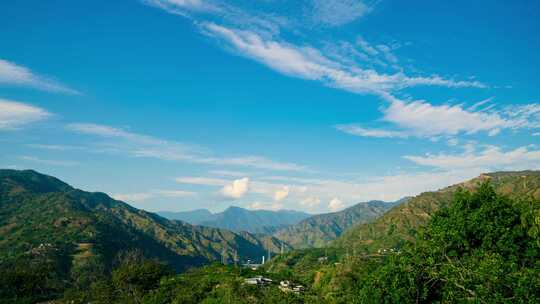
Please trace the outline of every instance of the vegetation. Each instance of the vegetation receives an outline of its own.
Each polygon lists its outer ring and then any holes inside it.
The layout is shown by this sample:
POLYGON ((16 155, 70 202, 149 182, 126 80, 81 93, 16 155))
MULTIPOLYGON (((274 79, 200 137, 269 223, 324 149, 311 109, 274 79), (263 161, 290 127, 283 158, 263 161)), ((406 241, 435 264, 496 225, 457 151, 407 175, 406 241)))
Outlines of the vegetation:
POLYGON ((426 303, 443 302, 538 303, 540 299, 540 206, 538 201, 515 201, 497 194, 486 182, 474 193, 458 191, 450 207, 437 212, 430 221, 427 227, 420 232, 414 242, 409 242, 396 254, 390 255, 383 264, 364 278, 359 293, 360 302, 426 303))
POLYGON ((438 191, 423 193, 410 199, 405 203, 397 205, 380 217, 369 223, 355 226, 348 230, 331 245, 352 250, 365 251, 373 253, 381 249, 397 248, 401 246, 405 240, 413 240, 418 229, 427 224, 431 217, 439 210, 448 206, 452 201, 457 191, 464 189, 475 192, 478 186, 488 181, 498 194, 506 195, 515 199, 540 199, 540 171, 522 171, 518 172, 504 172, 484 174, 472 180, 445 188, 438 191))
POLYGON ((114 200, 102 193, 89 193, 75 189, 55 178, 30 171, 0 170, 0 264, 7 275, 2 277, 2 299, 28 297, 28 304, 40 299, 53 298, 66 289, 87 285, 97 277, 110 275, 116 259, 126 251, 138 250, 147 258, 162 261, 178 272, 192 267, 204 265, 223 258, 232 263, 235 257, 239 260, 256 259, 267 253, 266 243, 276 250, 278 240, 265 241, 250 233, 238 234, 222 229, 194 226, 181 222, 167 220, 151 213, 136 209, 122 202, 114 200), (20 284, 23 289, 9 288, 20 284), (29 270, 28 266, 34 267, 37 271, 29 270))
MULTIPOLYGON (((70 223, 49 230, 47 222, 54 222, 66 215, 53 203, 56 214, 38 219, 45 224, 38 226, 52 235, 13 228, 13 216, 14 211, 18 220, 33 218, 5 207, 16 201, 26 210, 20 195, 34 199, 33 193, 50 189, 40 182, 34 185, 31 178, 23 188, 2 186, 2 230, 0 246, 9 240, 13 251, 3 247, 0 268, 0 303, 33 303, 54 299, 56 303, 143 303, 147 304, 176 303, 435 303, 540 303, 540 209, 538 172, 495 174, 434 193, 419 195, 425 201, 417 198, 390 211, 405 210, 414 218, 421 213, 411 207, 427 203, 421 210, 433 209, 424 220, 407 233, 401 241, 393 243, 403 232, 402 223, 413 223, 407 220, 397 221, 383 230, 390 241, 382 237, 376 244, 394 244, 396 247, 381 247, 376 251, 371 243, 354 242, 355 246, 340 246, 342 239, 331 247, 296 250, 277 256, 259 270, 214 264, 177 273, 166 264, 168 255, 149 255, 147 250, 134 247, 131 240, 138 230, 134 228, 125 233, 125 219, 107 227, 120 234, 129 250, 117 250, 112 258, 106 252, 117 245, 111 236, 98 242, 96 236, 103 233, 96 220, 79 208, 78 220, 88 218, 90 230, 70 228, 70 223), (276 282, 287 280, 306 286, 306 290, 298 293, 280 291, 276 282), (275 283, 264 285, 247 285, 243 280, 256 275, 269 276, 275 283), (47 243, 34 246, 33 234, 46 239, 47 243), (436 203, 436 196, 448 200, 436 203)), ((95 207, 94 216, 106 216, 95 207)), ((353 230, 364 229, 373 225, 367 224, 353 230)), ((59 205, 67 209, 72 203, 59 205)), ((63 201, 59 196, 50 201, 63 201)), ((110 207, 105 212, 116 214, 110 207)))

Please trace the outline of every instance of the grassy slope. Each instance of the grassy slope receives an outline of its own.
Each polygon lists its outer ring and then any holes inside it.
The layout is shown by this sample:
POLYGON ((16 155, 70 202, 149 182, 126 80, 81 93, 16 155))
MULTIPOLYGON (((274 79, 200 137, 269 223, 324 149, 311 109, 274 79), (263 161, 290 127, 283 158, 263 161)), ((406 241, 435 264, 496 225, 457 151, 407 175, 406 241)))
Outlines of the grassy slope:
POLYGON ((455 192, 460 188, 474 190, 482 181, 489 180, 498 193, 516 197, 531 196, 535 198, 540 198, 540 171, 521 171, 519 172, 501 172, 485 174, 466 182, 455 185, 433 192, 426 192, 412 198, 408 201, 395 207, 373 222, 354 227, 343 234, 333 245, 338 247, 366 249, 372 252, 382 248, 386 249, 398 246, 404 240, 410 239, 417 228, 424 225, 436 211, 450 203, 455 192))

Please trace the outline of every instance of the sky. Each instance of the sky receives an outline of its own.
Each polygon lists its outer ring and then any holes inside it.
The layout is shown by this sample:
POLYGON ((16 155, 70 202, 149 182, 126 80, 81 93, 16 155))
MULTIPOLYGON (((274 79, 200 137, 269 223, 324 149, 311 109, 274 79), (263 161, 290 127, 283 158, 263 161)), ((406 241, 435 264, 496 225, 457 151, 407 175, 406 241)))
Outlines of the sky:
POLYGON ((540 34, 540 2, 534 1, 464 1, 276 0, 211 0, 27 1, 1 1, 0 7, 0 168, 31 169, 60 178, 75 187, 90 191, 100 191, 148 211, 180 211, 204 208, 217 212, 233 205, 253 209, 290 209, 316 213, 338 211, 359 202, 373 200, 391 201, 454 184, 490 171, 540 169, 540 34))

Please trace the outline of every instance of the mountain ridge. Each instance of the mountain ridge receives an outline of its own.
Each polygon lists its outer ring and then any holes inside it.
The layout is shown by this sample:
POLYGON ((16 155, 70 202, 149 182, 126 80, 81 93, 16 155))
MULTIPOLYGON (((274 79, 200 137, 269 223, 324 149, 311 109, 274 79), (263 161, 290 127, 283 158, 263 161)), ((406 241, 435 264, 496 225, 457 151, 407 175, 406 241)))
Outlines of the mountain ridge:
POLYGON ((159 212, 157 213, 171 219, 179 219, 194 225, 204 226, 225 229, 237 232, 246 231, 251 233, 264 234, 271 234, 281 228, 298 222, 311 216, 311 215, 304 212, 292 210, 279 210, 275 211, 269 210, 251 210, 236 206, 231 206, 221 212, 213 213, 205 209, 201 209, 183 212, 159 212))
POLYGON ((101 192, 86 192, 72 187, 56 178, 42 174, 32 170, 19 171, 15 170, 0 170, 0 250, 0 259, 13 258, 26 254, 45 244, 68 256, 74 264, 87 262, 76 261, 74 257, 86 257, 97 261, 109 268, 116 256, 123 250, 137 249, 152 257, 165 261, 178 270, 210 263, 217 260, 224 259, 232 263, 236 255, 240 259, 257 259, 268 252, 265 244, 279 242, 274 239, 264 242, 258 236, 250 234, 239 234, 226 230, 207 227, 194 226, 180 221, 172 221, 146 211, 137 209, 123 202, 113 199, 101 192))
POLYGON ((273 235, 279 239, 298 249, 314 247, 322 247, 338 237, 347 229, 355 225, 361 224, 371 220, 381 215, 394 205, 402 201, 393 202, 373 201, 359 203, 343 210, 337 212, 315 215, 303 220, 297 224, 286 227, 277 231, 273 235))

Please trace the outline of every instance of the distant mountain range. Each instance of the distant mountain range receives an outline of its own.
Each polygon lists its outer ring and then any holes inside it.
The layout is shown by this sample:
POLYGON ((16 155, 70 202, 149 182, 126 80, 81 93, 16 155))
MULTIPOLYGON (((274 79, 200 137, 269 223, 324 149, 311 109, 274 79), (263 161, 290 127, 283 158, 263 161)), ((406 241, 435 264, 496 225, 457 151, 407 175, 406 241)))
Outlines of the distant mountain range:
POLYGON ((360 203, 338 212, 325 214, 316 215, 303 220, 296 224, 284 228, 274 233, 274 236, 290 245, 294 248, 299 248, 322 247, 338 237, 348 228, 360 224, 365 223, 378 217, 397 204, 404 202, 407 199, 403 199, 396 202, 373 201, 360 203))
POLYGON ((32 171, 0 170, 0 262, 21 256, 31 256, 42 250, 49 250, 65 265, 86 265, 89 260, 102 265, 106 268, 110 267, 119 253, 129 250, 139 250, 147 256, 165 261, 178 270, 225 259, 232 263, 235 256, 240 260, 258 260, 270 250, 276 252, 281 249, 281 242, 270 236, 261 237, 247 232, 237 233, 222 229, 192 225, 179 221, 169 220, 152 213, 134 208, 123 202, 115 200, 103 193, 91 193, 75 189, 58 179, 32 171))
POLYGON ((169 219, 180 220, 191 224, 196 225, 225 229, 237 232, 244 231, 261 234, 271 234, 283 227, 295 224, 311 216, 311 215, 300 211, 284 210, 275 211, 265 210, 250 210, 233 206, 219 213, 212 213, 205 209, 182 212, 158 212, 158 214, 169 219))

